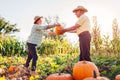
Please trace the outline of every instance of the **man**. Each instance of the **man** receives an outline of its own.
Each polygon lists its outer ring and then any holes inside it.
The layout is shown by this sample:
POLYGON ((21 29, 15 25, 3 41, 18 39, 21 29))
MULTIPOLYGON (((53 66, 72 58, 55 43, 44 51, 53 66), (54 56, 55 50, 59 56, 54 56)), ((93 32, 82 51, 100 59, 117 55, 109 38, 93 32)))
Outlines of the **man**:
POLYGON ((72 26, 68 28, 62 29, 60 31, 61 35, 62 34, 66 32, 73 32, 77 33, 78 37, 79 37, 79 41, 80 53, 80 60, 79 58, 80 61, 84 60, 91 61, 90 56, 90 46, 91 36, 89 30, 90 32, 90 22, 88 18, 84 13, 88 12, 88 10, 82 6, 79 6, 73 10, 73 14, 74 12, 76 16, 77 16, 78 20, 75 25, 72 26))

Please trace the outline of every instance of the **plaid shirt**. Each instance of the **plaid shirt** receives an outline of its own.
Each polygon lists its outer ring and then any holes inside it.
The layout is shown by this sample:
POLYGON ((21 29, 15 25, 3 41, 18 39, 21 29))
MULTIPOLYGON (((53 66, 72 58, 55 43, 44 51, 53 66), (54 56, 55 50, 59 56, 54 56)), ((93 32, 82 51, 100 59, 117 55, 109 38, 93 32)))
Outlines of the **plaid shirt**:
POLYGON ((42 30, 44 30, 49 26, 41 26, 37 24, 34 24, 32 28, 30 36, 28 38, 27 42, 30 43, 34 44, 41 45, 42 39, 42 38, 44 31, 42 30), (39 31, 36 29, 40 29, 40 31, 39 31))

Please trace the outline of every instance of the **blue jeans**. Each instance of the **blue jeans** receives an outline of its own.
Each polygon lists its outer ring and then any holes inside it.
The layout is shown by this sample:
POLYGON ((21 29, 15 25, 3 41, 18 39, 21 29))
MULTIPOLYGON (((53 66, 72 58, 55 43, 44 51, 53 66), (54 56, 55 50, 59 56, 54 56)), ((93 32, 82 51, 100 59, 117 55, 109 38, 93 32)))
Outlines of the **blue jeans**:
POLYGON ((80 59, 78 60, 83 61, 81 60, 91 61, 90 54, 90 48, 91 36, 89 32, 87 31, 83 32, 79 35, 79 40, 80 54, 80 59))
POLYGON ((31 66, 33 71, 35 71, 36 67, 36 63, 38 58, 36 51, 36 44, 28 43, 27 42, 28 50, 28 55, 27 60, 25 66, 28 67, 29 67, 29 64, 32 59, 32 66, 31 66))

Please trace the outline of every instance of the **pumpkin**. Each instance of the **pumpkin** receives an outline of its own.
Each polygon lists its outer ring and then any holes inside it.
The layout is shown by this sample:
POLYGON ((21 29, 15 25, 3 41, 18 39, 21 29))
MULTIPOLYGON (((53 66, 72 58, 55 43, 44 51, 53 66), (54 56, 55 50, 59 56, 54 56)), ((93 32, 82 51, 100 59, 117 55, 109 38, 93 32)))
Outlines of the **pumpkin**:
POLYGON ((97 77, 96 72, 95 70, 93 73, 93 77, 89 77, 82 80, 110 80, 108 78, 104 77, 99 77, 101 76, 97 77))
POLYGON ((47 77, 46 80, 73 80, 72 76, 70 74, 60 73, 54 73, 56 74, 52 74, 47 77))
POLYGON ((62 26, 56 26, 55 28, 55 32, 49 32, 50 35, 51 33, 51 35, 55 34, 59 35, 60 33, 59 32, 62 28, 62 26))
POLYGON ((118 75, 116 75, 115 80, 120 80, 120 74, 118 75))
POLYGON ((108 78, 104 77, 99 77, 95 78, 93 77, 89 77, 82 80, 110 80, 108 78))
POLYGON ((56 26, 55 30, 56 34, 60 34, 59 31, 63 28, 60 26, 56 26))
POLYGON ((87 61, 80 61, 74 65, 73 68, 73 76, 75 80, 83 80, 85 78, 89 77, 93 77, 94 76, 93 72, 96 72, 96 76, 100 76, 100 75, 99 71, 97 67, 93 62, 87 61))
POLYGON ((15 70, 15 66, 10 66, 8 70, 8 72, 13 72, 15 70))

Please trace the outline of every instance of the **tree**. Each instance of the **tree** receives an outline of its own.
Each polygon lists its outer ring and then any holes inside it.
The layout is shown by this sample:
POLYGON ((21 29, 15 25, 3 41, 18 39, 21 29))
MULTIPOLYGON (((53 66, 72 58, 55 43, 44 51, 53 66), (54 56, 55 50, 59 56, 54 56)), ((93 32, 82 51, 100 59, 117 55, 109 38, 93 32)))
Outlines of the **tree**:
POLYGON ((4 18, 0 17, 0 35, 3 34, 3 35, 7 34, 16 33, 14 32, 19 32, 19 30, 20 29, 16 28, 16 24, 10 24, 10 22, 5 20, 4 18))

